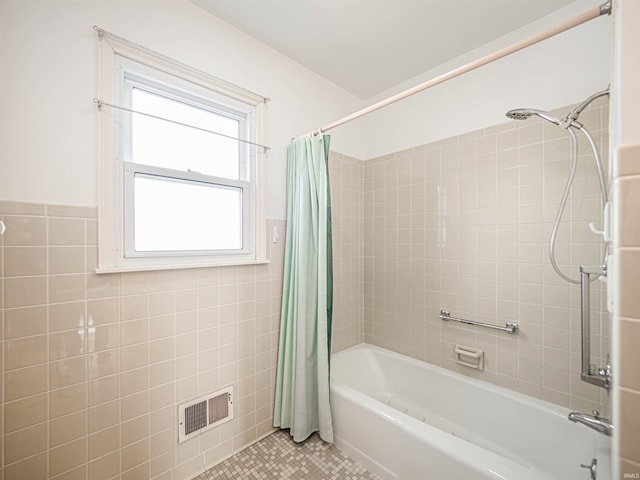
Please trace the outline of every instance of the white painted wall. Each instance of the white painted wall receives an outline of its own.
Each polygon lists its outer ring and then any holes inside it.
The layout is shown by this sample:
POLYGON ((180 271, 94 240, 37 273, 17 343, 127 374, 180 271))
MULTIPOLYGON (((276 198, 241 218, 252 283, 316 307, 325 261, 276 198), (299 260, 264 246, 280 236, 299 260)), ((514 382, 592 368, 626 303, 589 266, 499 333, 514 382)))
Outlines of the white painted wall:
MULTIPOLYGON (((99 114, 92 100, 98 93, 97 35, 91 28, 96 25, 126 39, 265 96, 269 98, 267 143, 273 148, 268 155, 266 213, 268 218, 285 218, 286 146, 292 136, 297 136, 362 106, 362 101, 185 0, 0 0, 0 112, 0 200, 5 200, 93 206, 97 204, 97 119, 99 114)), ((342 149, 341 140, 335 140, 335 149, 342 149)))
MULTIPOLYGON (((97 110, 91 99, 97 94, 97 40, 91 26, 96 25, 122 37, 272 99, 269 105, 267 143, 272 146, 267 171, 266 217, 285 219, 286 146, 289 140, 383 98, 545 28, 601 2, 593 0, 580 0, 562 11, 433 70, 365 103, 185 0, 0 0, 0 200, 82 205, 97 205, 97 110)), ((596 20, 524 51, 330 132, 333 150, 358 158, 367 159, 505 121, 504 111, 521 106, 550 108, 575 102, 609 85, 610 18, 596 20)))
MULTIPOLYGON (((549 110, 584 100, 593 93, 605 89, 610 84, 611 68, 612 16, 603 16, 547 40, 392 105, 330 132, 338 139, 346 129, 347 135, 358 137, 360 141, 348 143, 354 150, 341 152, 365 160, 507 121, 505 111, 520 107, 529 107, 549 110)), ((372 104, 522 40, 531 37, 602 4, 603 0, 578 0, 571 5, 410 80, 368 102, 372 104)), ((436 44, 424 48, 439 48, 436 44)))

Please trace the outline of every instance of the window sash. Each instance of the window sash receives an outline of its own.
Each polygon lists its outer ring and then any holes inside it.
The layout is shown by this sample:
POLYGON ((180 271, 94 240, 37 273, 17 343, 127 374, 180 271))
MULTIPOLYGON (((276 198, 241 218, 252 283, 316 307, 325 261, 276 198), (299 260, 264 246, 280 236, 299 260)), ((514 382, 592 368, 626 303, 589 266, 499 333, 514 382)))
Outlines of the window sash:
MULTIPOLYGON (((253 237, 253 220, 250 206, 252 202, 250 182, 236 181, 224 178, 207 176, 196 172, 183 172, 127 162, 124 165, 124 219, 124 257, 130 258, 177 257, 189 256, 198 257, 216 255, 227 256, 251 253, 253 245, 251 241, 253 237), (196 184, 227 188, 237 189, 241 191, 242 206, 241 211, 241 227, 242 249, 172 250, 138 251, 135 248, 135 183, 136 175, 151 177, 195 185, 196 184)), ((169 218, 166 225, 168 230, 172 228, 169 218)))
MULTIPOLYGON (((177 102, 236 120, 239 124, 238 133, 238 139, 246 141, 251 141, 251 125, 257 121, 254 111, 255 107, 227 97, 212 90, 192 84, 164 72, 117 55, 118 60, 120 104, 126 108, 133 109, 133 90, 137 88, 177 102)), ((131 133, 133 129, 132 120, 134 113, 128 112, 121 112, 122 118, 122 130, 121 145, 123 161, 136 162, 132 157, 132 142, 131 133)), ((252 159, 250 153, 251 147, 243 142, 238 142, 238 179, 249 180, 252 172, 250 164, 252 159)))
POLYGON ((140 99, 147 104, 131 103, 132 110, 146 112, 203 128, 208 127, 214 131, 221 131, 240 140, 219 136, 193 128, 138 114, 131 113, 131 144, 127 145, 125 158, 139 164, 144 164, 184 171, 197 171, 204 174, 234 179, 241 179, 240 172, 247 170, 240 165, 247 161, 246 146, 239 141, 244 139, 241 131, 243 119, 239 119, 162 95, 137 87, 132 89, 133 99, 140 99))

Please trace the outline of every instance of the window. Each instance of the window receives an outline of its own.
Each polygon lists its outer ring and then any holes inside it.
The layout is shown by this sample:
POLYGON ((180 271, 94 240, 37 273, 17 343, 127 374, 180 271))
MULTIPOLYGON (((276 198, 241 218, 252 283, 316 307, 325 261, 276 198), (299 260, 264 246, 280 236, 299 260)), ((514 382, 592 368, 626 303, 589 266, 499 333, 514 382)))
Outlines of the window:
POLYGON ((101 32, 101 141, 99 219, 99 272, 258 262, 264 261, 264 218, 261 206, 263 148, 259 146, 261 139, 264 98, 101 32))

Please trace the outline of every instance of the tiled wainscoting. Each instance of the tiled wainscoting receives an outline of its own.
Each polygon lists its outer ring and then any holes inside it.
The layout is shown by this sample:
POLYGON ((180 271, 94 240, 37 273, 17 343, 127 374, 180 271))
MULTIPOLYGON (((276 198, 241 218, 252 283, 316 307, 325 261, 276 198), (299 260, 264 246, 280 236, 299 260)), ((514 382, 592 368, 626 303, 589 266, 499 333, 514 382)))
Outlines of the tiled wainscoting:
MULTIPOLYGON (((267 221, 268 233, 278 226, 280 240, 267 242, 270 263, 262 265, 95 275, 97 244, 96 208, 0 202, 0 217, 8 227, 5 235, 0 237, 0 293, 2 350, 1 459, 0 478, 7 480, 136 478, 187 479, 272 431, 273 394, 278 337, 286 222, 278 220, 267 221), (177 446, 177 405, 227 385, 235 386, 235 420, 177 446)), ((332 161, 335 296, 334 351, 359 343, 363 340, 362 303, 362 239, 361 162, 338 155, 332 161), (361 172, 354 188, 351 169, 361 172)))
MULTIPOLYGON (((2 455, 4 479, 87 478, 94 480, 113 478, 191 478, 206 467, 271 431, 273 391, 280 309, 283 243, 269 245, 271 263, 264 265, 96 275, 97 233, 95 209, 2 202, 0 212, 8 230, 2 239, 3 393, 2 455), (235 386, 235 420, 183 444, 177 446, 177 405, 227 385, 235 386)), ((284 233, 284 222, 269 222, 270 228, 276 223, 284 233)))

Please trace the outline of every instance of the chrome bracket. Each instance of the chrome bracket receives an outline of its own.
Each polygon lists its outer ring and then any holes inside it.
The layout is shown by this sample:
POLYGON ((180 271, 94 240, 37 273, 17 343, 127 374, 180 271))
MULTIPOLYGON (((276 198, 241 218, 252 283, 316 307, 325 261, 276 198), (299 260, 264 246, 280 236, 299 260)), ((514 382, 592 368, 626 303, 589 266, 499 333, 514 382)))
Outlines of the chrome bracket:
POLYGON ((581 343, 582 367, 580 377, 582 381, 604 388, 609 391, 612 379, 611 367, 609 364, 604 368, 592 369, 590 362, 590 292, 591 275, 597 275, 606 276, 607 272, 607 265, 587 266, 580 266, 581 278, 581 318, 582 336, 581 343))

